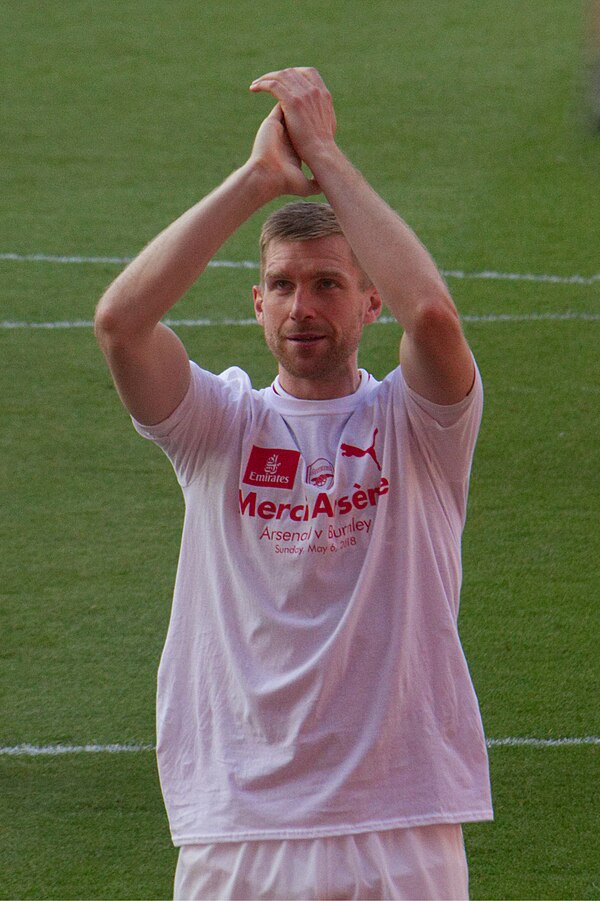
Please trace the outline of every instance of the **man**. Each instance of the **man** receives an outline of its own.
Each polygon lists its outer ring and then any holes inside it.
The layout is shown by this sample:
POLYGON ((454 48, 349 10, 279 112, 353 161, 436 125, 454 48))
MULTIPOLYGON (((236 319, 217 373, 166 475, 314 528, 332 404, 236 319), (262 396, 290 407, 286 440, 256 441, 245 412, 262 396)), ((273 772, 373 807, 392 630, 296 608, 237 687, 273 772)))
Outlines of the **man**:
POLYGON ((95 329, 122 399, 141 434, 157 442, 173 462, 187 505, 171 621, 158 676, 158 761, 173 840, 181 848, 174 889, 177 898, 467 898, 468 881, 461 822, 492 818, 487 760, 479 710, 457 634, 461 536, 471 461, 481 415, 482 385, 451 298, 430 256, 403 221, 376 194, 336 146, 332 99, 316 70, 301 68, 266 74, 250 90, 269 92, 278 103, 260 127, 248 162, 156 238, 109 288, 98 307, 95 329), (254 310, 279 367, 273 386, 256 392, 238 367, 216 376, 190 363, 182 343, 160 320, 194 282, 223 242, 260 207, 285 193, 305 197, 321 190, 330 205, 296 202, 275 212, 262 229, 260 284, 254 288, 254 310), (403 326, 399 367, 380 384, 356 365, 362 327, 376 320, 384 302, 403 326))

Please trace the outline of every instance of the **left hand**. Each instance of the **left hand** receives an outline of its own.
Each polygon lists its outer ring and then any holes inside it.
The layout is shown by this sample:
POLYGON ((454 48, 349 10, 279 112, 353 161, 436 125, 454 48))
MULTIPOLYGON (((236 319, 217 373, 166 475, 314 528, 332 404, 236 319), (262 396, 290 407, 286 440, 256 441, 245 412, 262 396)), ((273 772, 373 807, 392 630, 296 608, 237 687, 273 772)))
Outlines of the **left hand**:
POLYGON ((277 195, 290 194, 304 197, 319 193, 320 189, 315 180, 307 178, 302 170, 302 163, 291 142, 285 124, 281 104, 277 104, 259 128, 254 141, 250 161, 258 165, 267 176, 277 195))

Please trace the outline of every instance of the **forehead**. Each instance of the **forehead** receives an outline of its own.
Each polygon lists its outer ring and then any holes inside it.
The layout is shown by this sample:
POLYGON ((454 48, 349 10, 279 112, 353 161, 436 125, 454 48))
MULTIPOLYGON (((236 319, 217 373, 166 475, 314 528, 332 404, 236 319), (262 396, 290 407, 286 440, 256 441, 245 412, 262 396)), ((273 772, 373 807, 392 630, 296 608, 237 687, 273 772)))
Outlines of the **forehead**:
POLYGON ((301 240, 274 240, 269 243, 266 249, 264 265, 265 275, 275 272, 293 271, 303 274, 325 271, 339 271, 355 277, 359 272, 349 244, 343 236, 335 235, 321 238, 301 240))

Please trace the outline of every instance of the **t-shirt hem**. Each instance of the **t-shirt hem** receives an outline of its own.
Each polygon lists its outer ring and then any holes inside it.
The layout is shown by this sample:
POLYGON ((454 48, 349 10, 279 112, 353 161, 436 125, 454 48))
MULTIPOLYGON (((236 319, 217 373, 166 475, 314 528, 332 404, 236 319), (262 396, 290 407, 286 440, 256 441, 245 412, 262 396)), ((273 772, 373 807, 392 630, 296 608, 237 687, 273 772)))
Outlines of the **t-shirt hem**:
POLYGON ((173 844, 177 847, 196 844, 211 844, 231 842, 274 840, 307 839, 386 831, 398 828, 407 828, 434 825, 489 821, 494 819, 493 809, 485 808, 481 810, 423 816, 405 817, 387 821, 373 821, 345 826, 328 826, 293 829, 253 830, 224 833, 172 834, 173 844))

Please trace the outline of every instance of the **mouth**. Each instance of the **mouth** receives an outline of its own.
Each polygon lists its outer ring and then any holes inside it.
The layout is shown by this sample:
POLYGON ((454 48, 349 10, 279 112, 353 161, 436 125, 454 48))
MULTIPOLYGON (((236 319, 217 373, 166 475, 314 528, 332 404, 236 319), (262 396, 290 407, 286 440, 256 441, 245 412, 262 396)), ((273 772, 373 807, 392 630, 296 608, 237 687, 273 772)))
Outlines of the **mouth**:
POLYGON ((325 339, 325 336, 320 334, 306 333, 301 333, 297 334, 286 335, 286 340, 301 346, 309 346, 317 343, 325 339))

